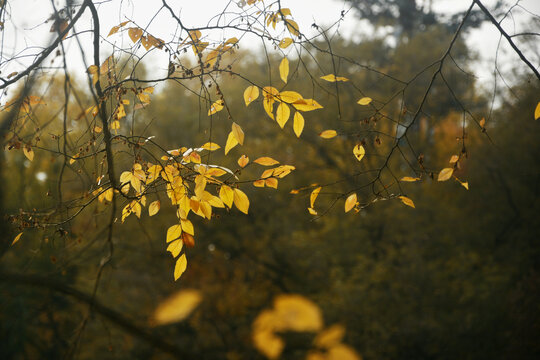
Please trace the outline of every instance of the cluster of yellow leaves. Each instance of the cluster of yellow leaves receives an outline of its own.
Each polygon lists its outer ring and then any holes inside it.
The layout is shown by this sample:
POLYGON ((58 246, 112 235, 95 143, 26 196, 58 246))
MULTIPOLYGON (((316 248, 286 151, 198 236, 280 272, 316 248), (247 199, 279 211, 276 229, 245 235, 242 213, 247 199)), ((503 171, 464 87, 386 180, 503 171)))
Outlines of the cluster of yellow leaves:
MULTIPOLYGON (((277 122, 282 130, 290 118, 291 112, 291 107, 296 110, 293 116, 293 131, 298 138, 303 131, 305 123, 304 116, 300 113, 323 108, 315 99, 304 99, 302 95, 294 91, 279 91, 275 88, 271 86, 266 86, 262 88, 263 96, 263 108, 269 117, 277 122), (279 104, 274 112, 274 104, 279 104)), ((244 92, 244 100, 247 107, 248 105, 259 97, 259 89, 255 86, 248 86, 244 92)), ((279 68, 280 76, 283 81, 287 83, 289 71, 289 61, 285 56, 280 63, 279 68)))
POLYGON ((319 332, 314 341, 315 350, 309 352, 306 359, 326 359, 359 360, 360 358, 353 349, 341 343, 346 330, 340 325, 334 325, 324 330, 323 318, 319 307, 311 301, 299 295, 279 295, 274 300, 273 308, 264 310, 258 315, 253 324, 253 339, 255 347, 268 359, 278 359, 285 346, 284 340, 276 334, 289 331, 300 332, 319 332))
MULTIPOLYGON (((144 35, 144 30, 138 27, 131 27, 126 30, 128 30, 128 34, 133 43, 137 43, 139 40, 143 46, 147 51, 154 47, 161 49, 164 45, 164 41, 149 34, 144 35)), ((116 33, 120 30, 131 21, 125 21, 117 25, 112 27, 107 36, 108 37, 116 33)))
POLYGON ((277 23, 283 21, 288 31, 294 36, 300 37, 299 27, 297 23, 289 17, 291 16, 291 12, 289 8, 282 8, 275 12, 269 12, 265 15, 266 27, 271 26, 275 30, 277 23))

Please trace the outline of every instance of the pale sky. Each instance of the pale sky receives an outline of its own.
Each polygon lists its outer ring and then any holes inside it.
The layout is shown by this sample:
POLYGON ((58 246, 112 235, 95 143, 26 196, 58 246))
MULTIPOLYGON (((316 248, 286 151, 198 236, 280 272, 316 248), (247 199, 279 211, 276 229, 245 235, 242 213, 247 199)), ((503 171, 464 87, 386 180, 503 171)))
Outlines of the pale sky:
MULTIPOLYGON (((14 53, 29 55, 40 51, 31 46, 44 46, 50 38, 50 23, 44 23, 52 13, 52 8, 49 0, 10 0, 9 7, 15 29, 10 21, 6 21, 2 45, 4 59, 14 53)), ((148 27, 149 32, 165 39, 170 39, 175 30, 175 23, 165 9, 151 22, 152 18, 163 3, 159 0, 103 1, 98 9, 101 15, 102 36, 106 35, 112 26, 128 19, 135 20, 140 27, 148 27)), ((282 7, 290 8, 294 19, 299 25, 302 32, 311 37, 317 33, 310 25, 314 22, 325 27, 338 20, 342 11, 347 11, 350 6, 341 0, 281 0, 282 7)), ((210 0, 191 1, 183 0, 171 0, 167 2, 176 10, 181 9, 180 17, 188 27, 205 26, 211 18, 226 8, 232 11, 239 11, 238 1, 210 0)), ((491 24, 486 23, 480 30, 473 31, 467 39, 468 44, 480 53, 481 61, 476 67, 481 82, 489 83, 492 79, 492 67, 499 35, 491 24)), ((344 36, 356 40, 370 36, 370 27, 359 25, 356 15, 351 10, 340 24, 339 33, 344 36)), ((509 33, 525 31, 530 24, 530 18, 525 11, 517 7, 513 17, 502 23, 509 33)), ((465 10, 470 3, 470 0, 442 0, 435 2, 437 10, 452 13, 465 10)), ((83 68, 76 41, 66 41, 70 57, 70 69, 79 71, 83 68)), ((519 59, 513 54, 505 55, 504 52, 509 48, 503 38, 501 50, 500 63, 503 69, 519 59)), ((519 3, 530 12, 540 15, 540 0, 523 0, 519 3)), ((121 35, 116 34, 107 39, 122 47, 131 44, 127 34, 121 35)), ((30 57, 17 64, 13 63, 1 70, 4 76, 13 71, 20 71, 30 57)), ((239 44, 243 48, 256 48, 260 42, 256 38, 244 37, 239 44)), ((220 32, 209 35, 216 38, 238 36, 238 34, 220 32)), ((90 17, 87 13, 77 30, 88 28, 90 17)), ((112 51, 104 43, 102 56, 103 60, 112 51)), ((91 44, 90 34, 80 37, 83 44, 91 44)), ((538 54, 528 54, 535 65, 539 63, 538 54)), ((495 0, 484 0, 486 6, 494 5, 495 0)), ((150 59, 167 65, 167 61, 150 59)), ((88 53, 86 58, 90 60, 92 54, 88 53)))

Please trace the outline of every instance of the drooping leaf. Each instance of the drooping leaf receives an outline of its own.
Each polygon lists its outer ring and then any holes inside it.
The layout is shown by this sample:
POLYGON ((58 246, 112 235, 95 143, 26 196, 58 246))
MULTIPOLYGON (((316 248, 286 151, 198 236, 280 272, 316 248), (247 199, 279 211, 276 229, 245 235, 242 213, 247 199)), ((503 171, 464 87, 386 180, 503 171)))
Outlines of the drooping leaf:
POLYGON ((150 204, 148 208, 149 214, 149 216, 152 216, 158 213, 160 209, 160 201, 158 200, 156 200, 150 204))
POLYGON ((284 103, 280 103, 276 111, 276 120, 282 129, 288 120, 290 115, 290 110, 288 105, 284 103))
POLYGON ((280 77, 281 78, 283 82, 287 83, 288 76, 289 72, 289 62, 287 58, 285 56, 280 63, 279 67, 280 77))
POLYGON ((191 235, 194 235, 194 229, 193 225, 191 221, 186 219, 181 219, 180 218, 182 231, 191 235))
POLYGON ((365 150, 363 146, 360 144, 356 144, 353 149, 353 153, 357 160, 360 161, 361 161, 365 154, 365 150))
POLYGON ((249 206, 249 200, 247 196, 244 192, 239 189, 234 189, 234 203, 237 208, 242 212, 246 214, 248 214, 249 206))
POLYGON ((174 277, 175 281, 184 273, 187 267, 187 259, 184 253, 178 259, 176 262, 175 268, 174 271, 174 277))
POLYGON ((232 128, 232 132, 240 145, 243 145, 244 139, 244 133, 242 129, 239 125, 234 122, 233 121, 232 128))
POLYGON ((441 170, 438 176, 438 181, 446 181, 452 177, 454 170, 453 168, 445 168, 441 170))
POLYGON ((233 189, 226 185, 222 185, 220 189, 219 196, 220 198, 227 207, 231 208, 233 203, 234 197, 234 193, 233 189))
POLYGON ((314 208, 314 204, 322 188, 323 187, 318 187, 312 191, 310 195, 310 208, 314 208))
POLYGON ((337 136, 337 132, 334 130, 325 130, 319 134, 319 136, 325 139, 330 139, 336 136, 337 136))
POLYGON ((540 103, 539 101, 535 109, 534 116, 535 120, 538 120, 540 117, 540 103))
POLYGON ((172 295, 159 304, 150 320, 150 325, 155 326, 169 324, 179 322, 187 318, 194 310, 198 306, 202 299, 201 293, 197 290, 191 289, 184 289, 172 295))
POLYGON ((281 40, 278 46, 283 49, 287 48, 289 46, 293 43, 293 39, 286 37, 281 40))
POLYGON ((369 97, 364 97, 359 100, 358 101, 357 103, 361 105, 369 105, 372 101, 373 100, 369 97))
POLYGON ((415 208, 414 202, 409 198, 405 196, 399 196, 399 198, 402 202, 404 204, 410 207, 415 208))
POLYGON ((346 213, 353 209, 355 206, 357 202, 357 197, 356 193, 352 193, 354 194, 349 195, 346 200, 344 205, 345 213, 346 213))
POLYGON ((182 232, 182 228, 180 224, 176 224, 168 228, 167 232, 166 241, 167 243, 177 239, 180 238, 182 232))
POLYGON ((305 112, 315 110, 322 108, 324 107, 321 105, 316 101, 312 99, 301 99, 292 104, 295 109, 299 111, 303 111, 305 112))
POLYGON ((135 43, 140 39, 143 34, 143 30, 139 28, 133 27, 128 29, 128 34, 132 41, 135 43))
POLYGON ((24 146, 23 148, 23 152, 26 157, 28 160, 33 161, 34 156, 34 152, 32 148, 28 146, 24 146))
POLYGON ((303 130, 305 121, 304 122, 304 118, 300 112, 295 112, 293 119, 293 130, 297 137, 301 137, 300 136, 303 130))
POLYGON ((227 155, 229 151, 237 145, 238 145, 238 142, 236 137, 232 131, 231 131, 228 136, 225 148, 225 155, 227 155))
POLYGON ((183 243, 182 239, 178 239, 169 243, 168 248, 167 246, 167 251, 171 252, 173 258, 176 258, 180 253, 183 247, 183 243))
POLYGON ((19 241, 21 237, 23 234, 23 232, 20 232, 13 240, 11 244, 11 246, 12 246, 19 241))
POLYGON ((224 108, 224 101, 222 100, 217 100, 217 101, 213 103, 208 111, 208 116, 212 115, 220 111, 224 108))
POLYGON ((250 105, 249 104, 258 98, 259 94, 259 88, 255 86, 250 86, 246 88, 244 92, 244 98, 246 106, 246 107, 250 105))

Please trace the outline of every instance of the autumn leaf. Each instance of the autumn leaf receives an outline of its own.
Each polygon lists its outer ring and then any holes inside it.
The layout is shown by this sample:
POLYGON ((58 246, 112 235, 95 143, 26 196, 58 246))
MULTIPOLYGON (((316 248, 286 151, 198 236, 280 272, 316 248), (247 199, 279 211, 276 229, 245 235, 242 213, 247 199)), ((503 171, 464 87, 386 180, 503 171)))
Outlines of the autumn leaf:
POLYGON ((323 321, 321 312, 318 306, 310 300, 299 295, 279 295, 274 301, 274 310, 279 321, 277 323, 277 330, 282 331, 295 331, 300 332, 313 331, 317 331, 321 329, 323 325, 323 321))
POLYGON ((248 107, 250 103, 257 99, 259 95, 259 91, 258 87, 254 86, 250 86, 246 88, 244 92, 244 100, 247 108, 247 105, 248 107))
POLYGON ((275 178, 269 178, 265 180, 265 184, 268 188, 269 187, 276 189, 278 188, 278 180, 275 178))
POLYGON ((279 67, 280 77, 281 78, 283 82, 287 83, 287 80, 289 72, 289 62, 287 58, 285 56, 280 63, 279 67))
POLYGON ((179 238, 180 237, 182 232, 182 228, 180 224, 177 224, 172 226, 167 230, 166 241, 168 243, 179 238))
POLYGON ((289 46, 293 43, 293 39, 286 37, 281 40, 278 46, 283 49, 287 48, 289 46))
POLYGON ((276 114, 276 120, 281 128, 283 129, 290 116, 290 110, 288 105, 284 103, 280 103, 277 109, 276 114))
POLYGON ((346 213, 353 209, 355 206, 357 202, 357 197, 356 193, 352 193, 354 194, 349 195, 346 200, 344 205, 345 213, 346 213))
POLYGON ((228 136, 225 148, 225 155, 227 155, 229 151, 237 145, 238 145, 238 141, 236 137, 232 131, 231 131, 228 136))
POLYGON ((143 29, 133 27, 128 29, 128 34, 134 44, 135 43, 140 39, 143 33, 143 29))
POLYGON ((167 246, 167 251, 171 252, 171 255, 175 258, 179 255, 183 247, 183 243, 182 239, 178 239, 169 243, 168 248, 167 246))
POLYGON ((405 196, 399 196, 399 198, 402 202, 404 204, 410 207, 415 208, 414 202, 409 198, 405 196))
POLYGON ((313 343, 319 348, 328 349, 333 347, 341 342, 345 334, 345 329, 342 325, 336 324, 324 330, 317 335, 313 343))
POLYGON ((12 246, 19 241, 21 237, 23 234, 23 232, 20 232, 13 240, 11 244, 11 246, 12 246))
POLYGON ((34 157, 34 152, 31 147, 27 146, 24 146, 23 148, 23 152, 27 159, 31 161, 33 161, 34 157))
POLYGON ((279 161, 269 157, 260 157, 253 161, 256 163, 265 166, 272 166, 280 163, 279 162, 279 161))
POLYGON ((197 290, 189 289, 184 289, 170 296, 159 304, 155 310, 150 320, 151 326, 155 326, 169 324, 179 322, 187 318, 194 310, 198 306, 202 299, 201 293, 197 290))
POLYGON ((243 145, 244 139, 244 133, 242 129, 239 125, 234 122, 233 121, 232 128, 232 132, 240 145, 243 145))
POLYGON ((212 115, 220 111, 224 108, 224 101, 222 100, 217 100, 217 101, 213 103, 208 111, 208 116, 212 115))
POLYGON ((337 136, 337 132, 334 130, 325 130, 319 134, 319 136, 325 139, 330 139, 336 136, 337 136))
POLYGON ((329 82, 344 82, 349 81, 349 79, 344 77, 340 77, 340 76, 337 77, 333 74, 327 74, 329 75, 322 76, 321 79, 322 79, 329 82))
POLYGON ((237 161, 238 165, 242 168, 244 168, 249 162, 249 157, 245 156, 247 155, 242 155, 237 161))
POLYGON ((300 112, 295 112, 293 119, 293 130, 297 137, 301 137, 300 136, 303 130, 305 121, 304 122, 304 118, 300 112))
POLYGON ((318 187, 312 191, 310 195, 310 208, 312 208, 313 210, 315 201, 316 200, 322 188, 323 187, 318 187))
POLYGON ((539 101, 535 109, 534 116, 535 120, 538 120, 540 117, 540 103, 539 101))
POLYGON ((357 144, 353 149, 353 153, 357 160, 360 161, 361 161, 365 154, 365 150, 363 146, 361 144, 357 144))
POLYGON ((459 156, 457 155, 452 155, 451 159, 449 161, 450 164, 454 164, 458 162, 459 158, 459 156))
POLYGON ((369 97, 364 97, 359 100, 358 101, 357 103, 361 105, 369 105, 372 101, 373 100, 369 97))
POLYGON ((311 111, 323 108, 323 106, 321 105, 316 101, 312 99, 301 99, 299 100, 298 100, 292 104, 295 109, 299 111, 305 111, 303 112, 311 111))
POLYGON ((150 204, 148 208, 149 214, 149 216, 152 216, 158 213, 160 209, 160 202, 158 199, 150 204))
POLYGON ((402 177, 400 180, 400 181, 405 182, 415 182, 421 179, 417 177, 412 177, 406 176, 408 177, 402 177))
POLYGON ((220 147, 221 146, 217 144, 212 142, 208 142, 201 146, 201 147, 206 150, 213 151, 218 150, 220 147))
POLYGON ((234 189, 234 198, 233 198, 235 206, 242 212, 246 214, 248 214, 249 204, 249 200, 247 196, 244 192, 239 189, 234 189))
POLYGON ((182 231, 191 235, 194 235, 194 228, 192 222, 186 219, 180 219, 182 231))
POLYGON ((174 280, 176 281, 185 271, 187 267, 187 259, 184 253, 178 259, 176 262, 175 268, 174 271, 174 280))
POLYGON ((438 181, 446 181, 452 177, 454 170, 453 168, 445 168, 441 170, 438 176, 438 181))
POLYGON ((220 198, 227 207, 232 208, 232 206, 234 198, 234 193, 233 189, 226 185, 222 185, 220 189, 219 196, 220 198))

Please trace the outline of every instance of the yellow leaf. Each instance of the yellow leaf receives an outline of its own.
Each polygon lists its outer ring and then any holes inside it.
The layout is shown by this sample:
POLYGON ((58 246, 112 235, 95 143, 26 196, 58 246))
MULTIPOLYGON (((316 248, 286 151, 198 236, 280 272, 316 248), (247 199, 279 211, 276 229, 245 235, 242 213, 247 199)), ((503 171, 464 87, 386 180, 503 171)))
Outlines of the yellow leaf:
POLYGON ((234 195, 234 191, 230 187, 226 185, 222 185, 220 189, 219 196, 220 198, 227 207, 231 208, 233 203, 234 195))
POLYGON ((536 105, 534 116, 535 120, 538 120, 540 117, 540 102, 538 102, 537 107, 536 105))
POLYGON ((324 330, 318 334, 313 343, 319 348, 328 349, 342 342, 343 337, 345 334, 345 329, 342 325, 336 324, 324 330))
POLYGON ((265 180, 264 180, 260 179, 262 180, 257 180, 253 182, 253 185, 256 187, 261 187, 261 188, 265 186, 265 180))
POLYGON ((295 112, 295 114, 293 120, 293 130, 297 137, 301 137, 300 136, 303 130, 305 121, 304 120, 303 116, 299 112, 295 112))
POLYGON ((150 320, 150 325, 155 326, 169 324, 181 321, 187 318, 199 304, 202 299, 202 297, 199 291, 191 289, 184 289, 172 295, 159 304, 150 320))
POLYGON ((250 86, 246 88, 244 92, 244 98, 246 106, 246 107, 249 106, 250 103, 257 99, 259 95, 259 91, 258 87, 254 86, 250 86))
POLYGON ((181 225, 182 231, 191 235, 194 236, 194 229, 193 225, 190 220, 185 219, 181 219, 181 225))
POLYGON ((321 329, 323 325, 323 321, 321 312, 318 306, 310 300, 298 295, 279 295, 274 302, 274 309, 279 320, 277 330, 282 331, 290 330, 299 332, 312 331, 317 331, 321 329))
POLYGON ((253 161, 256 163, 265 166, 272 166, 280 163, 279 162, 279 161, 269 157, 261 157, 253 161))
POLYGON ((175 266, 174 273, 174 277, 175 281, 184 273, 187 267, 187 259, 184 253, 178 259, 175 266))
POLYGON ((406 176, 408 177, 404 177, 400 179, 400 181, 405 182, 414 182, 420 180, 420 178, 416 177, 412 178, 414 177, 410 177, 406 176))
POLYGON ((255 331, 253 337, 253 341, 256 348, 269 359, 278 359, 285 345, 282 339, 277 336, 272 332, 268 330, 263 330, 261 331, 255 331))
POLYGON ((357 196, 355 192, 347 197, 344 208, 345 208, 345 213, 346 213, 353 209, 355 206, 357 202, 357 196))
POLYGON ((287 104, 283 103, 280 103, 277 109, 276 114, 276 120, 282 129, 288 120, 290 115, 290 110, 287 104))
POLYGON ((224 101, 222 100, 216 100, 218 101, 214 102, 208 111, 208 116, 212 115, 220 111, 224 108, 224 101))
POLYGON ((14 239, 11 244, 11 246, 12 246, 19 241, 23 233, 24 232, 20 232, 14 239))
POLYGON ((299 27, 297 23, 295 21, 288 19, 286 21, 286 25, 290 33, 297 37, 300 35, 299 31, 299 27))
POLYGON ((308 212, 312 215, 316 215, 318 214, 317 211, 310 207, 309 209, 308 207, 308 212))
POLYGON ((349 81, 349 79, 344 77, 337 77, 333 74, 327 74, 329 75, 322 76, 321 79, 322 79, 329 82, 344 81, 342 82, 349 81))
POLYGON ((289 46, 293 43, 293 39, 286 37, 281 40, 278 46, 283 49, 287 48, 289 46))
POLYGON ((135 43, 140 39, 143 33, 143 30, 139 28, 133 28, 133 27, 128 29, 128 34, 132 41, 135 43))
POLYGON ((360 360, 363 358, 357 354, 353 349, 348 346, 342 344, 338 344, 338 345, 331 347, 327 353, 326 359, 331 360, 360 360))
POLYGON ((302 95, 297 92, 293 91, 284 91, 280 93, 275 97, 280 101, 283 102, 290 104, 293 104, 299 101, 302 101, 303 99, 302 95))
POLYGON ((31 147, 27 146, 24 146, 23 148, 23 152, 26 157, 28 160, 33 161, 34 156, 34 152, 31 147))
POLYGON ((292 104, 295 109, 297 110, 307 112, 305 111, 310 111, 318 109, 323 108, 318 102, 312 99, 301 99, 292 104))
POLYGON ((415 208, 414 202, 409 198, 405 196, 399 196, 399 198, 402 202, 404 204, 413 208, 415 208))
POLYGON ((459 159, 460 158, 456 155, 452 155, 452 156, 449 162, 451 164, 457 163, 459 159))
POLYGON ((277 189, 278 185, 278 180, 275 178, 269 178, 265 180, 265 185, 272 188, 277 189))
POLYGON ((460 184, 465 188, 468 190, 469 190, 469 187, 468 182, 461 182, 460 180, 460 184))
POLYGON ((183 247, 183 243, 182 239, 179 239, 175 240, 168 244, 167 251, 171 252, 173 258, 176 258, 180 253, 183 247))
POLYGON ((485 123, 486 121, 484 117, 479 121, 479 124, 482 129, 483 128, 485 127, 485 123))
POLYGON ((372 101, 373 100, 369 97, 364 97, 359 100, 358 101, 357 103, 361 105, 367 105, 371 103, 372 101))
POLYGON ((141 39, 141 43, 145 49, 146 50, 148 51, 152 46, 152 42, 149 37, 142 36, 141 39))
POLYGON ((310 195, 310 208, 314 208, 314 204, 322 188, 323 187, 316 187, 318 188, 314 189, 310 195))
POLYGON ((280 63, 279 67, 280 77, 286 84, 289 72, 289 62, 287 58, 285 56, 280 63))
POLYGON ((246 194, 239 189, 234 189, 234 203, 237 208, 242 212, 246 214, 248 214, 249 204, 249 200, 246 194))
POLYGON ((167 243, 177 239, 180 238, 182 232, 182 228, 180 224, 179 224, 169 227, 169 229, 167 231, 166 241, 167 243))
POLYGON ((239 125, 234 122, 233 121, 232 128, 232 132, 240 145, 243 145, 244 139, 244 133, 242 129, 239 125))
POLYGON ((319 136, 325 139, 329 139, 334 137, 337 136, 337 132, 334 130, 325 130, 319 134, 319 136))
POLYGON ((446 181, 452 177, 454 169, 452 168, 445 168, 441 170, 438 176, 438 181, 446 181))
POLYGON ((355 157, 356 157, 358 161, 361 161, 365 154, 365 150, 363 146, 361 144, 357 144, 353 149, 353 153, 355 157))
POLYGON ((201 147, 206 150, 213 151, 217 150, 221 147, 217 144, 212 142, 208 142, 201 146, 201 147))
POLYGON ((161 201, 157 200, 153 202, 149 205, 148 212, 149 210, 149 216, 152 216, 158 213, 160 209, 160 202, 161 201))
POLYGON ((245 156, 247 155, 242 155, 237 161, 239 166, 243 168, 244 167, 249 163, 249 157, 245 156))
POLYGON ((228 136, 225 148, 225 154, 226 156, 228 152, 237 145, 238 145, 238 143, 237 139, 232 131, 231 131, 228 136))

